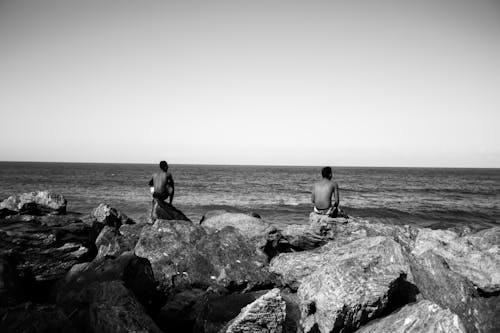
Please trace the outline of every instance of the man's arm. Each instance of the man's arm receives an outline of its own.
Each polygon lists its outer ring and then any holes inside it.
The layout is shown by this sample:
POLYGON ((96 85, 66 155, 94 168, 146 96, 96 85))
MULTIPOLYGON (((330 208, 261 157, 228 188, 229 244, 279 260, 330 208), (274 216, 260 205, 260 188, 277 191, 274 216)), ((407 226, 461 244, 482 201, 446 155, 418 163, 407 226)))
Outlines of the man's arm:
POLYGON ((151 179, 148 184, 149 184, 150 187, 154 186, 154 182, 152 177, 151 179))
POLYGON ((338 185, 335 181, 334 186, 334 195, 335 201, 333 206, 336 207, 340 206, 339 205, 339 199, 340 201, 339 194, 339 190, 338 185))

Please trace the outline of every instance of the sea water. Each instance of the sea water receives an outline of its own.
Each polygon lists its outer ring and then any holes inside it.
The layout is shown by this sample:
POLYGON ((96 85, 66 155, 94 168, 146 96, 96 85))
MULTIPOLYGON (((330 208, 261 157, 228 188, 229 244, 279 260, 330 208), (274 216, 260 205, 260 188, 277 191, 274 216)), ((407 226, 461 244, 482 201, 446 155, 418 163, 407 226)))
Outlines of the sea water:
MULTIPOLYGON (((417 225, 438 228, 466 225, 477 229, 500 224, 500 169, 398 168, 340 167, 333 167, 334 179, 339 183, 341 207, 350 215, 388 223, 417 225)), ((312 184, 321 178, 321 167, 180 165, 171 165, 170 169, 175 181, 175 193, 174 204, 194 221, 198 221, 205 212, 216 209, 257 213, 269 222, 277 224, 306 223, 312 207, 310 201, 312 184)), ((135 219, 146 219, 150 210, 151 198, 148 183, 152 175, 159 168, 155 165, 139 164, 35 163, 26 162, 0 162, 0 200, 14 194, 42 190, 49 190, 64 195, 68 200, 68 210, 87 214, 101 202, 106 202, 135 219)))

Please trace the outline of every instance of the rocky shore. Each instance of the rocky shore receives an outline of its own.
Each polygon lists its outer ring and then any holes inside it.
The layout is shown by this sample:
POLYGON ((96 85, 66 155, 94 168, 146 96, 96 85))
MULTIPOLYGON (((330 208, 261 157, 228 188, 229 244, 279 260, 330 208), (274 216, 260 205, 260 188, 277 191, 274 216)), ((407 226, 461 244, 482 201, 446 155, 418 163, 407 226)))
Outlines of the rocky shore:
POLYGON ((121 212, 103 203, 86 215, 66 212, 67 203, 63 196, 44 191, 13 196, 0 203, 0 332, 222 332, 470 332, 500 332, 500 226, 473 233, 469 229, 439 230, 374 223, 353 217, 333 219, 312 213, 304 224, 276 228, 257 215, 217 211, 207 212, 200 222, 189 220, 182 212, 167 203, 155 207, 152 221, 134 221, 121 212))

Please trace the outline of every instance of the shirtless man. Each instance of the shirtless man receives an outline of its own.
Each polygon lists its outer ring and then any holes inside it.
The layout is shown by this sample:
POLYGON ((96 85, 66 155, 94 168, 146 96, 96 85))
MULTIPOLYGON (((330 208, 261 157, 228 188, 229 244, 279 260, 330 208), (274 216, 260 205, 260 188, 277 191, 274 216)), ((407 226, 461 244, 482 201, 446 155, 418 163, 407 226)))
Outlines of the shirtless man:
POLYGON ((332 180, 332 169, 329 167, 324 167, 321 172, 323 179, 315 183, 312 191, 311 198, 312 202, 314 206, 314 212, 332 217, 337 217, 339 210, 339 195, 338 184, 332 180), (332 195, 334 195, 334 202, 332 206, 332 195))
POLYGON ((173 178, 170 172, 168 172, 168 165, 166 161, 161 161, 159 165, 161 171, 154 174, 149 182, 149 186, 153 187, 153 198, 158 200, 165 201, 168 197, 169 201, 171 205, 174 197, 174 183, 173 178))

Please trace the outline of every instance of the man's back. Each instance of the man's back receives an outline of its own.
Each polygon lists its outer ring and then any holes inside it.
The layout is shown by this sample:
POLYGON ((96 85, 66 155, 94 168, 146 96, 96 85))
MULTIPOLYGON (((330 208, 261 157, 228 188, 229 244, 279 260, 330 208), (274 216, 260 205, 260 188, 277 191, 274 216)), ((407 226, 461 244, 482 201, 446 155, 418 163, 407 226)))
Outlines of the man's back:
POLYGON ((172 175, 168 172, 161 171, 154 174, 153 173, 152 180, 153 180, 154 192, 158 194, 166 194, 170 193, 168 188, 172 185, 171 184, 172 175))
POLYGON ((323 179, 315 183, 312 194, 312 199, 314 204, 316 208, 321 210, 330 208, 332 205, 331 200, 332 202, 332 195, 335 194, 335 206, 339 205, 338 204, 338 186, 336 182, 323 178, 323 179))

